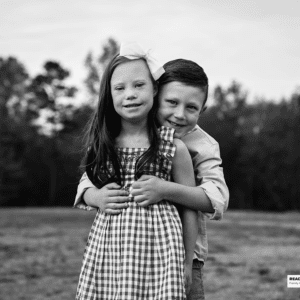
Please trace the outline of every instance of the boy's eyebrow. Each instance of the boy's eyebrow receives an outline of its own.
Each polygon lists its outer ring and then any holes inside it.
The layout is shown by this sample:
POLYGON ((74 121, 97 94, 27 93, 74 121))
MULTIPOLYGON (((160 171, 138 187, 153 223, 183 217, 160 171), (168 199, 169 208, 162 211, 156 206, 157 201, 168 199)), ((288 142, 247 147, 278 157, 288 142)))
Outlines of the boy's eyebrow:
POLYGON ((191 100, 191 101, 186 104, 191 104, 200 106, 199 101, 191 100))
POLYGON ((179 98, 175 96, 168 96, 163 98, 166 100, 179 100, 179 98))
MULTIPOLYGON (((176 100, 180 101, 180 98, 176 96, 167 96, 169 97, 165 97, 164 100, 176 100)), ((187 104, 192 104, 199 105, 198 101, 196 100, 191 100, 186 103, 187 104)))

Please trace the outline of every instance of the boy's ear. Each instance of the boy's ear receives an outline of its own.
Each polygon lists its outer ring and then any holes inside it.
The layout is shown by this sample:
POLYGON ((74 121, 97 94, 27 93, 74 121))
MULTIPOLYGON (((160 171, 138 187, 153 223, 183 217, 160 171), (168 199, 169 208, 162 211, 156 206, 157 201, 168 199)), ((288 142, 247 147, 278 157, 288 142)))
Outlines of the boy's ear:
POLYGON ((154 97, 157 95, 158 91, 158 84, 154 84, 153 87, 153 93, 154 97))
POLYGON ((200 112, 201 115, 207 108, 207 106, 203 106, 200 112))
POLYGON ((207 108, 207 106, 203 106, 200 112, 198 118, 198 122, 201 115, 207 108))

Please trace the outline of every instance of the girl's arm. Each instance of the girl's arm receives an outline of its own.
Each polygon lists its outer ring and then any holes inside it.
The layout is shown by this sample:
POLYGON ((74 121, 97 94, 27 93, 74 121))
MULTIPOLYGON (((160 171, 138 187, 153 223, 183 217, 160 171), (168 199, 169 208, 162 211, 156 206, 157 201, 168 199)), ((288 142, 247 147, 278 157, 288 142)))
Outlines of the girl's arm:
MULTIPOLYGON (((181 210, 181 215, 183 230, 183 239, 185 250, 185 267, 186 283, 187 295, 192 281, 192 268, 194 252, 198 231, 197 216, 197 212, 186 207, 182 205, 181 210)), ((172 173, 174 181, 180 184, 191 187, 195 186, 194 172, 191 158, 187 148, 181 140, 173 139, 177 149, 175 155, 173 159, 173 164, 172 173)))

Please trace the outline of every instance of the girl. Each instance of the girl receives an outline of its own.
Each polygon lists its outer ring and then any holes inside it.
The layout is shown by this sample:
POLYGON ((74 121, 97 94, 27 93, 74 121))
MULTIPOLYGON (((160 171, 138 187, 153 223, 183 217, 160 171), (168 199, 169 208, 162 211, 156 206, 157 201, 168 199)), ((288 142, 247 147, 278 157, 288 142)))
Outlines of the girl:
MULTIPOLYGON (((185 299, 185 284, 190 284, 192 268, 193 253, 197 234, 197 212, 182 208, 183 242, 180 216, 175 206, 167 201, 162 201, 146 208, 141 207, 134 201, 130 201, 127 208, 117 215, 106 214, 98 210, 90 232, 85 250, 77 291, 76 299, 119 299, 130 300, 139 299, 162 300, 185 299)), ((174 130, 166 127, 156 128, 155 121, 157 102, 154 97, 157 91, 156 81, 164 71, 153 59, 135 44, 121 45, 120 54, 114 57, 105 70, 101 82, 98 107, 91 121, 87 139, 88 150, 85 158, 86 174, 98 189, 110 182, 115 182, 129 192, 132 183, 145 173, 167 180, 173 179, 178 183, 194 186, 193 166, 187 149, 181 141, 173 138, 174 130)), ((101 198, 98 203, 88 202, 81 207, 86 209, 87 206, 100 207, 101 198)))

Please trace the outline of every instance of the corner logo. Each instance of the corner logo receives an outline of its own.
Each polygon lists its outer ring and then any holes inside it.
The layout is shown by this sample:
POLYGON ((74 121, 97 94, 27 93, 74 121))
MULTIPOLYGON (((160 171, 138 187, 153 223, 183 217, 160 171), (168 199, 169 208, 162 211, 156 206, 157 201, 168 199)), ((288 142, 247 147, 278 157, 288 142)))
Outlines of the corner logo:
POLYGON ((287 275, 287 287, 290 288, 300 288, 300 275, 287 275))

